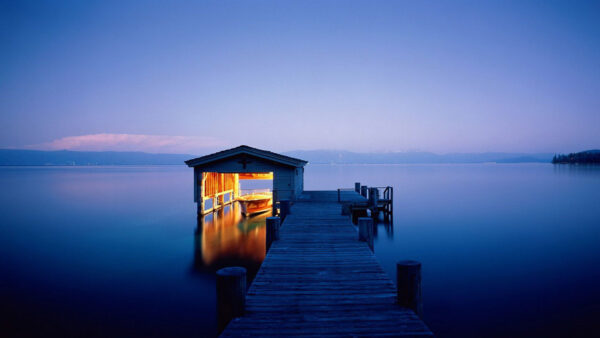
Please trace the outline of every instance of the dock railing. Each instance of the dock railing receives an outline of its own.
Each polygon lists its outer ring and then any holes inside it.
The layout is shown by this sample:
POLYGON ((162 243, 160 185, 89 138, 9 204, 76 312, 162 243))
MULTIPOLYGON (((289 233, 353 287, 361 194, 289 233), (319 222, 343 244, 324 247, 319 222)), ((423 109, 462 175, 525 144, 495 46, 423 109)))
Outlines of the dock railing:
POLYGON ((232 203, 235 199, 234 194, 234 190, 226 190, 215 194, 210 196, 204 196, 199 208, 198 212, 203 215, 213 212, 219 209, 228 204, 232 203), (211 201, 211 207, 207 209, 204 207, 207 201, 211 201), (226 195, 228 198, 226 199, 226 195))

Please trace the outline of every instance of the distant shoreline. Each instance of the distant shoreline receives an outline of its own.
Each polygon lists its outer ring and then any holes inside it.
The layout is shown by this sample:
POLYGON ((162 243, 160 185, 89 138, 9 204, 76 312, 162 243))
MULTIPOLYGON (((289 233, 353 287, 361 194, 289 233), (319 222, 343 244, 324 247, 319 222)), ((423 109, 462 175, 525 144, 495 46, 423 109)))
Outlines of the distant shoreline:
POLYGON ((162 167, 171 166, 185 166, 184 162, 183 164, 77 164, 73 165, 67 164, 0 164, 0 167, 126 167, 147 166, 158 166, 162 167))
MULTIPOLYGON (((514 165, 518 164, 527 165, 551 165, 551 162, 472 162, 434 163, 322 163, 316 162, 318 163, 308 163, 307 166, 315 165, 316 166, 417 166, 421 165, 440 166, 467 165, 514 165)), ((20 167, 41 168, 64 167, 82 168, 107 167, 186 167, 186 164, 77 164, 73 165, 63 164, 34 164, 24 165, 16 164, 6 165, 0 164, 0 168, 13 168, 20 167)))
MULTIPOLYGON (((455 153, 439 154, 427 152, 397 152, 375 153, 361 153, 338 150, 304 150, 283 152, 284 155, 305 160, 312 164, 335 165, 367 165, 442 164, 475 164, 494 163, 498 164, 519 163, 571 163, 600 163, 600 162, 588 162, 580 160, 581 156, 595 156, 600 157, 600 151, 589 151, 566 155, 556 155, 549 153, 503 153, 497 152, 475 153, 455 153)), ((81 166, 85 167, 102 166, 185 166, 183 162, 197 156, 189 154, 161 154, 138 152, 95 151, 71 151, 65 150, 53 151, 11 149, 0 149, 0 166, 6 167, 25 166, 35 167, 40 166, 50 167, 55 166, 81 166)))
POLYGON ((560 154, 553 157, 552 162, 554 164, 567 164, 590 165, 600 165, 600 150, 590 150, 576 153, 571 153, 567 155, 560 154))

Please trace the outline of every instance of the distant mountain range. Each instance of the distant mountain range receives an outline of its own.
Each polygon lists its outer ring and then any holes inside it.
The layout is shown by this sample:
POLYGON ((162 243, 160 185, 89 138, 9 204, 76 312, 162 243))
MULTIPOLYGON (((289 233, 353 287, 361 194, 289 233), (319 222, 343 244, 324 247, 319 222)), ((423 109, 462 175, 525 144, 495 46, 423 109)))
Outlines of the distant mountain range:
POLYGON ((0 166, 22 166, 58 165, 62 166, 67 165, 174 165, 172 164, 184 165, 183 161, 195 157, 191 155, 179 154, 156 154, 140 152, 111 152, 113 151, 101 152, 55 151, 22 150, 10 149, 0 149, 0 166))
MULTIPOLYGON (((313 150, 309 151, 289 151, 282 154, 302 159, 314 164, 398 164, 421 163, 482 163, 491 162, 500 163, 551 162, 554 154, 546 153, 537 153, 533 154, 523 153, 464 153, 438 154, 427 152, 399 152, 377 153, 359 153, 346 151, 326 150, 313 150)), ((14 149, 0 149, 0 166, 13 166, 68 165, 183 165, 184 161, 198 156, 186 154, 156 154, 140 152, 115 152, 111 151, 103 152, 59 151, 22 150, 14 149)))
POLYGON ((421 163, 485 163, 489 162, 502 163, 517 163, 534 162, 547 163, 551 162, 554 154, 548 153, 501 153, 497 152, 475 153, 461 153, 439 154, 427 152, 398 152, 376 153, 358 153, 345 151, 325 150, 315 150, 311 151, 295 151, 285 152, 284 155, 300 158, 306 160, 310 163, 353 164, 398 164, 421 163))

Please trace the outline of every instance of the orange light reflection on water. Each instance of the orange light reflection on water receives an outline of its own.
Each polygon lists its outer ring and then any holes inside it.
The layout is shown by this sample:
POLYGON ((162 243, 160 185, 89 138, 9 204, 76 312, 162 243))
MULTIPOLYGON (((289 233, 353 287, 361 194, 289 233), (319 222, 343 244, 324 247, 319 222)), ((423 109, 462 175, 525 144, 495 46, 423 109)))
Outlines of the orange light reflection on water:
POLYGON ((270 216, 272 212, 267 212, 251 217, 242 217, 238 203, 234 203, 219 211, 205 216, 203 221, 199 221, 198 228, 200 242, 201 248, 197 248, 201 253, 202 265, 209 267, 219 267, 233 261, 239 261, 251 263, 261 263, 265 256, 265 235, 266 237, 265 228, 266 217, 270 216))

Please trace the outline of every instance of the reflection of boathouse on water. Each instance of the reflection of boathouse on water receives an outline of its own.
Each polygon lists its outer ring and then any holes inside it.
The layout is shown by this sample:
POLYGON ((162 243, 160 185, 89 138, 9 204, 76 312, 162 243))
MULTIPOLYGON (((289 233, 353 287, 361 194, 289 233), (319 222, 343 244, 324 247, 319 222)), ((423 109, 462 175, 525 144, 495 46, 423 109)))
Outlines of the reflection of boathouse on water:
POLYGON ((219 261, 241 260, 260 263, 265 255, 264 221, 267 216, 271 216, 276 209, 277 203, 282 200, 294 200, 303 192, 303 174, 306 161, 242 145, 238 147, 186 161, 187 166, 194 168, 194 200, 197 204, 198 216, 198 228, 196 248, 196 264, 201 253, 201 264, 205 266, 220 265, 219 261), (240 180, 271 180, 271 189, 245 191, 240 189, 240 180))
POLYGON ((198 225, 195 236, 195 253, 194 264, 197 269, 202 270, 207 267, 211 270, 224 266, 235 264, 246 266, 250 270, 257 270, 266 253, 265 240, 265 218, 271 216, 271 212, 263 213, 248 217, 242 217, 237 204, 231 204, 211 214, 198 218, 198 225))

